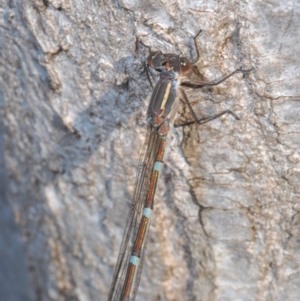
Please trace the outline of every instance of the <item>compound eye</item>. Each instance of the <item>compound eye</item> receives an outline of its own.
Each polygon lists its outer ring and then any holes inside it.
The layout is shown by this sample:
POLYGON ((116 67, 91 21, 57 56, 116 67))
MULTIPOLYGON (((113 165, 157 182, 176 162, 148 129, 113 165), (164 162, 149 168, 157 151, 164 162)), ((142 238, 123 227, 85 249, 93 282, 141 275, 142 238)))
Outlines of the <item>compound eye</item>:
POLYGON ((160 51, 154 51, 150 53, 147 59, 147 65, 155 69, 156 68, 161 67, 163 56, 162 52, 160 51))
POLYGON ((181 57, 180 60, 180 72, 183 74, 189 72, 191 69, 191 62, 185 57, 181 57))

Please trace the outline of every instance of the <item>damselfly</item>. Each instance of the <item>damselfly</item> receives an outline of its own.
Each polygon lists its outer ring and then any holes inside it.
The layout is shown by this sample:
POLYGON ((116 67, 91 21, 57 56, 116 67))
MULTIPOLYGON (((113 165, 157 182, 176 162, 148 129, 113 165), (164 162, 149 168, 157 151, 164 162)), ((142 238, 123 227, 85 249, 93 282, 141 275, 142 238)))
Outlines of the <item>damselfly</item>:
MULTIPOLYGON (((234 113, 228 110, 222 112, 214 116, 198 120, 192 109, 184 92, 179 86, 185 86, 193 88, 200 88, 204 86, 212 86, 217 85, 238 71, 245 72, 240 69, 236 70, 220 80, 216 82, 203 82, 199 78, 191 82, 189 79, 181 80, 182 76, 189 73, 192 67, 192 63, 186 58, 170 53, 164 54, 161 51, 151 52, 147 60, 147 65, 160 72, 159 79, 153 91, 147 113, 149 123, 146 137, 142 151, 134 196, 130 211, 127 220, 124 235, 109 294, 108 301, 131 301, 135 300, 140 279, 142 267, 146 249, 151 212, 154 206, 154 198, 158 177, 162 167, 168 132, 175 119, 178 107, 177 93, 179 89, 184 100, 191 111, 195 120, 187 124, 195 123, 202 124, 219 117, 224 114, 231 113, 237 120, 238 118, 234 113)), ((148 70, 147 71, 148 79, 151 82, 148 70)), ((196 44, 197 53, 199 57, 198 49, 196 44)))

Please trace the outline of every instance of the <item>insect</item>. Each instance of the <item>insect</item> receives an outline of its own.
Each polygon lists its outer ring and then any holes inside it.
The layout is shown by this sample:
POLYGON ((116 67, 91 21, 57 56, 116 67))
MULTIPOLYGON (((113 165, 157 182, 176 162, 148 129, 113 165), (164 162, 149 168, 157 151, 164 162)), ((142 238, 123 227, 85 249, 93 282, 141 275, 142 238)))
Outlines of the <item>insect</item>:
MULTIPOLYGON (((153 90, 147 113, 148 127, 146 136, 140 159, 139 168, 133 200, 127 220, 123 238, 108 298, 108 301, 134 301, 136 296, 141 274, 142 266, 144 260, 151 214, 154 207, 154 198, 159 174, 162 168, 168 133, 170 128, 173 124, 178 110, 178 92, 180 92, 184 101, 188 106, 192 113, 194 120, 186 124, 196 123, 201 124, 208 122, 221 116, 228 113, 239 119, 234 113, 228 110, 222 112, 216 115, 198 120, 189 103, 186 95, 180 86, 184 86, 194 88, 200 88, 204 86, 212 86, 217 85, 225 80, 237 72, 249 72, 249 70, 238 69, 216 82, 205 82, 199 79, 192 83, 188 80, 181 80, 182 76, 190 72, 193 64, 187 58, 171 53, 164 54, 160 51, 152 51, 148 57, 145 68, 149 80, 151 84, 149 68, 152 68, 159 72, 159 78, 153 90)), ((196 44, 198 57, 199 52, 196 44)))

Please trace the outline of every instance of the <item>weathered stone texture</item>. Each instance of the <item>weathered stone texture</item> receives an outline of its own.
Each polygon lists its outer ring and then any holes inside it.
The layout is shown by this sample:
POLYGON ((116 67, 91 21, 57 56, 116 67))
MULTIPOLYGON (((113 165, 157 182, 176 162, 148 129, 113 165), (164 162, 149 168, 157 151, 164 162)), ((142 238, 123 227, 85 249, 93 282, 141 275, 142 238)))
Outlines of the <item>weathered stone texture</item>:
MULTIPOLYGON (((159 183, 147 254, 137 300, 183 301, 270 300, 296 301, 300 293, 299 239, 300 180, 300 63, 299 28, 300 7, 297 1, 231 1, 85 0, 1 0, 0 5, 0 107, 2 116, 0 124, 0 177, 1 181, 0 226, 0 300, 11 301, 101 301, 106 299, 121 241, 127 212, 132 196, 146 122, 145 115, 151 88, 142 70, 142 62, 148 54, 147 46, 154 50, 182 53, 194 61, 196 53, 193 37, 202 29, 197 41, 200 52, 198 69, 205 80, 215 80, 240 67, 253 69, 248 75, 236 74, 219 86, 200 90, 185 90, 199 118, 213 115, 229 108, 241 119, 226 115, 202 126, 180 127, 172 130, 165 160, 166 164, 159 183)), ((177 124, 191 119, 188 109, 182 106, 177 124)))

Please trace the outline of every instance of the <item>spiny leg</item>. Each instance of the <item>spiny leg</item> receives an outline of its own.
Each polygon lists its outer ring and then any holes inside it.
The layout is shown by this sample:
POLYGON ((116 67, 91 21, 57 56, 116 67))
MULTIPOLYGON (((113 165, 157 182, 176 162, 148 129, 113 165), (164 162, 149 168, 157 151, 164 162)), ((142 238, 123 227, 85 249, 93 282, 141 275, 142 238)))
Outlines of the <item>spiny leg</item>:
POLYGON ((205 123, 209 122, 222 116, 226 114, 229 114, 233 116, 236 120, 240 120, 240 119, 235 113, 230 110, 225 110, 215 115, 210 117, 206 117, 201 119, 199 119, 195 121, 186 122, 186 123, 178 125, 174 125, 174 127, 180 127, 189 125, 193 124, 197 123, 195 124, 201 125, 205 123))
POLYGON ((147 76, 147 78, 152 88, 154 88, 153 84, 150 77, 151 74, 152 79, 155 80, 154 76, 150 70, 150 69, 146 62, 144 60, 143 65, 144 66, 143 70, 140 75, 144 74, 145 72, 147 76))
POLYGON ((198 120, 196 115, 185 93, 181 88, 180 91, 183 97, 183 100, 180 98, 181 101, 185 103, 188 107, 193 117, 194 121, 193 123, 198 123, 198 120))
POLYGON ((182 81, 181 86, 189 87, 195 89, 201 88, 205 86, 215 86, 221 83, 233 75, 238 72, 247 73, 248 73, 253 69, 244 70, 240 68, 238 69, 237 69, 231 73, 217 81, 211 82, 207 82, 197 79, 199 80, 195 79, 200 84, 194 84, 190 82, 183 82, 182 81))
POLYGON ((197 117, 191 106, 187 97, 184 91, 181 88, 180 92, 181 91, 183 98, 182 100, 180 97, 180 100, 187 104, 188 107, 192 114, 194 121, 187 122, 183 124, 173 126, 176 127, 180 127, 193 124, 197 124, 200 125, 209 122, 222 116, 226 114, 229 114, 233 116, 236 120, 240 120, 240 118, 234 113, 230 110, 226 110, 219 113, 213 116, 197 119, 197 117))
POLYGON ((195 35, 193 39, 194 41, 196 52, 196 56, 195 60, 191 61, 192 66, 194 64, 199 60, 200 56, 200 52, 197 44, 196 39, 200 34, 202 31, 202 29, 200 29, 198 33, 195 35))
MULTIPOLYGON (((226 76, 220 80, 216 82, 206 82, 201 80, 197 81, 200 83, 199 88, 205 86, 212 86, 220 84, 222 82, 237 72, 241 72, 246 73, 250 72, 253 68, 246 70, 242 70, 242 68, 240 68, 238 69, 226 76)), ((195 66, 192 67, 192 71, 199 77, 201 75, 197 66, 195 65, 194 64, 199 60, 200 56, 200 52, 197 44, 196 39, 200 34, 202 31, 202 29, 200 29, 200 31, 195 35, 194 40, 195 47, 196 51, 196 56, 195 60, 191 61, 191 64, 195 66)), ((180 85, 192 87, 196 86, 196 85, 189 83, 183 83, 180 85)))
MULTIPOLYGON (((151 75, 153 81, 156 79, 149 68, 149 67, 145 60, 143 63, 143 69, 141 73, 139 74, 141 75, 145 73, 146 73, 147 78, 152 88, 154 88, 153 84, 151 80, 150 75, 151 75)), ((146 45, 138 38, 136 40, 136 50, 138 49, 138 45, 139 43, 143 45, 144 47, 148 49, 149 53, 151 53, 151 47, 150 47, 146 45)))

